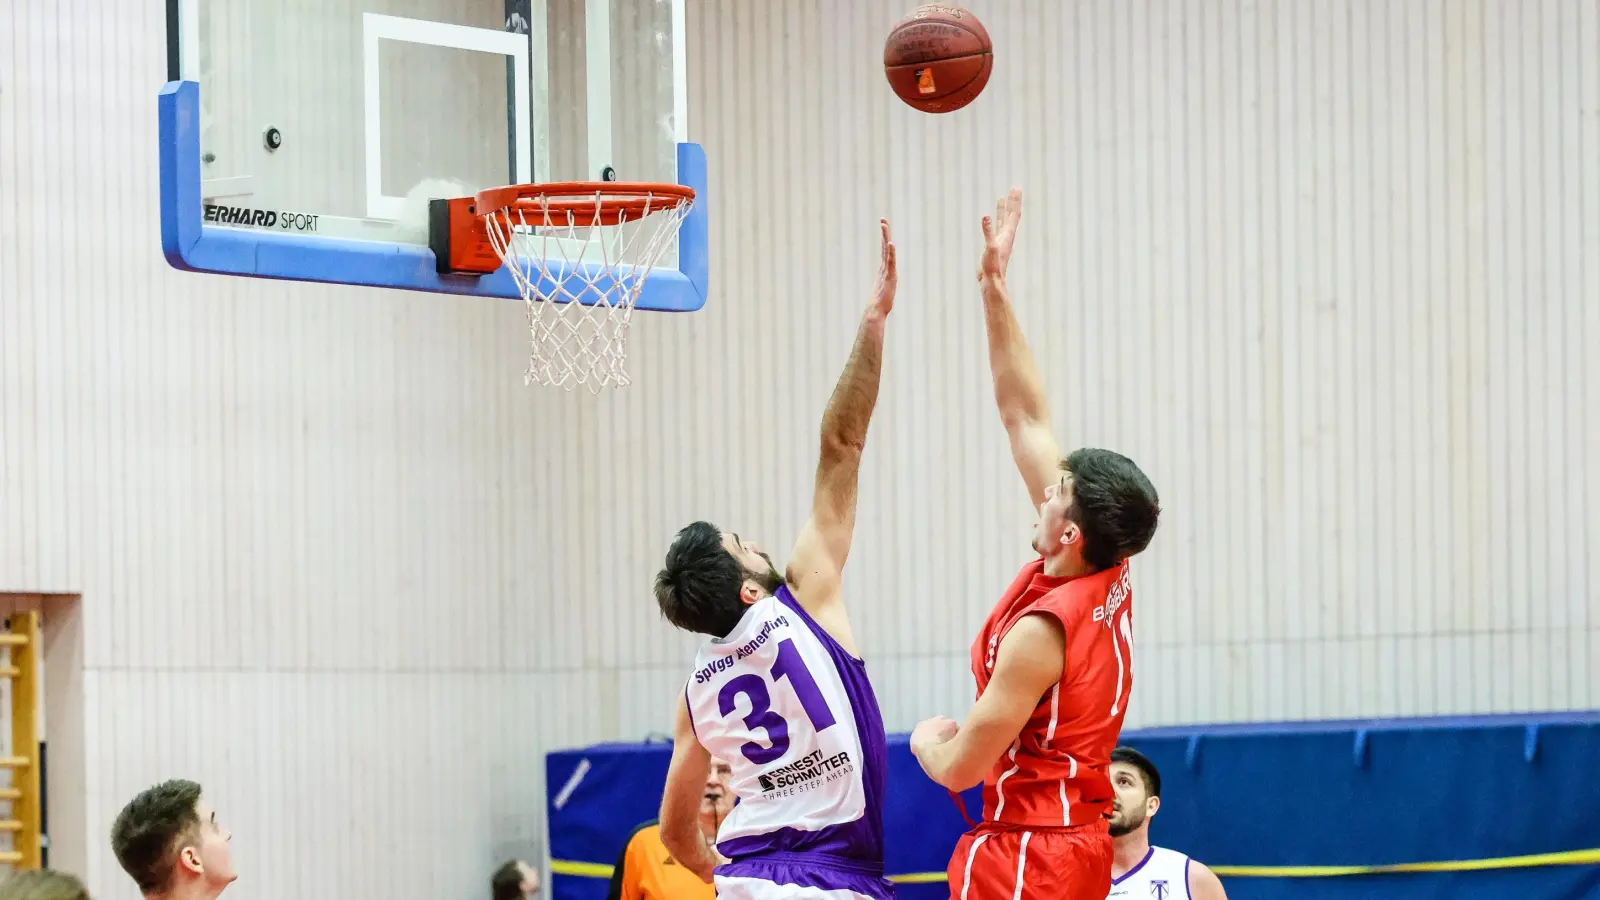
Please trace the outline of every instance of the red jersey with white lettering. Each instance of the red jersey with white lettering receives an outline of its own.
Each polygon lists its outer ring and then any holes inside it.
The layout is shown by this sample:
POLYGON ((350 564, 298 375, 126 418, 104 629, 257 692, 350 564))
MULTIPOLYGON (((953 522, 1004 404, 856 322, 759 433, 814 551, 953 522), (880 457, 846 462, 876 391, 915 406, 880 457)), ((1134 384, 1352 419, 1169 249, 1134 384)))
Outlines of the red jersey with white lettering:
POLYGON ((972 666, 980 697, 992 677, 998 647, 1007 632, 1024 614, 1053 615, 1064 628, 1066 647, 1062 680, 1043 697, 1019 736, 984 781, 984 822, 1033 827, 1061 827, 1097 823, 1110 812, 1113 792, 1108 773, 1110 754, 1117 744, 1132 684, 1132 595, 1127 561, 1093 575, 1057 578, 1044 575, 1042 558, 1026 564, 989 616, 972 647, 972 666))

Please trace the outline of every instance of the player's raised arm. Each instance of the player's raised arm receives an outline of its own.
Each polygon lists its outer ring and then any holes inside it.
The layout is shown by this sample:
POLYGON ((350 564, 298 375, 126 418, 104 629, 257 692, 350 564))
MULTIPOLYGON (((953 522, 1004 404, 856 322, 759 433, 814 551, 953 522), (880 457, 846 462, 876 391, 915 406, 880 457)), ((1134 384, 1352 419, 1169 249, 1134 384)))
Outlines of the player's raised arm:
POLYGON ((985 315, 991 373, 997 406, 1009 439, 1013 455, 1035 508, 1044 501, 1046 487, 1059 479, 1060 450, 1052 431, 1048 406, 1041 377, 1012 308, 1006 284, 1006 274, 1021 210, 1021 190, 1014 187, 997 205, 995 217, 982 219, 985 245, 979 271, 985 315))
POLYGON ((1059 620, 1050 616, 1034 614, 1022 617, 999 643, 993 676, 962 725, 943 717, 926 720, 914 728, 909 747, 930 779, 952 791, 961 792, 977 784, 1018 737, 1040 701, 1062 678, 1065 656, 1065 632, 1059 620))
POLYGON ((710 754, 697 740, 684 698, 680 697, 676 705, 674 728, 674 750, 670 761, 659 814, 660 837, 671 856, 707 883, 713 883, 713 869, 721 861, 700 827, 699 815, 711 762, 710 754))
POLYGON ((858 475, 869 424, 878 397, 886 319, 892 309, 897 286, 896 249, 886 220, 880 220, 880 268, 874 293, 860 323, 852 352, 827 406, 821 425, 820 451, 811 516, 802 529, 787 566, 786 580, 799 602, 851 652, 855 652, 846 619, 837 603, 841 574, 851 545, 858 492, 858 475))

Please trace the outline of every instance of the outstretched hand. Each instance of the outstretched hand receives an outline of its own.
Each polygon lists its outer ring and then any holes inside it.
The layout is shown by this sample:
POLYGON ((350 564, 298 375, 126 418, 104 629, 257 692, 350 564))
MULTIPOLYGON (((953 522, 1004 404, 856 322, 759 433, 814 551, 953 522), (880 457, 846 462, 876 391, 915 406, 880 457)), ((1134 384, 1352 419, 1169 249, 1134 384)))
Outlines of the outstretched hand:
POLYGON ((997 201, 994 217, 985 216, 982 221, 985 244, 978 275, 980 281, 990 278, 1004 279, 1007 271, 1021 214, 1022 196, 1020 188, 1013 187, 1006 196, 997 201))
POLYGON ((891 237, 889 225, 886 218, 880 218, 881 249, 880 266, 874 291, 873 307, 878 313, 886 315, 892 310, 897 288, 896 248, 891 237))

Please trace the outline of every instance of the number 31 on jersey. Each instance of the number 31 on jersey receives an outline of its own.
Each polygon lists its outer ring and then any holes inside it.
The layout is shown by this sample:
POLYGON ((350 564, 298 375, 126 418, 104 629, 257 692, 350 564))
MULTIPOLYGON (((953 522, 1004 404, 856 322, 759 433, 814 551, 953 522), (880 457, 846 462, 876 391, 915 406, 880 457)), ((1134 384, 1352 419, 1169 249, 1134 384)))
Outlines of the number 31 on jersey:
MULTIPOLYGON (((755 765, 765 765, 783 757, 789 748, 788 722, 771 707, 772 699, 765 679, 759 674, 747 672, 730 679, 719 691, 718 702, 721 715, 725 717, 735 713, 740 695, 747 698, 751 710, 741 718, 746 727, 752 730, 760 729, 766 733, 768 745, 764 746, 756 741, 747 741, 741 747, 742 754, 755 765)), ((836 724, 833 714, 792 640, 786 639, 779 643, 777 656, 768 673, 775 687, 779 681, 788 679, 805 715, 817 733, 822 732, 836 724)))

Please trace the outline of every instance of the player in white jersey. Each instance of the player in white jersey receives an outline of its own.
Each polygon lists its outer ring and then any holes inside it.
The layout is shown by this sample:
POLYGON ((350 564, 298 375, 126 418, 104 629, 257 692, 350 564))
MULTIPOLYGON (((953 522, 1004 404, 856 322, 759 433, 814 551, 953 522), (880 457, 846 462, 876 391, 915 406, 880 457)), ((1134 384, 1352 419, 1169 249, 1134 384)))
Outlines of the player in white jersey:
POLYGON ((1109 771, 1115 795, 1110 830, 1113 840, 1113 883, 1107 900, 1226 900, 1226 894, 1218 877, 1204 865, 1177 851, 1153 846, 1149 842, 1150 819, 1160 808, 1160 775, 1153 763, 1141 753, 1129 747, 1117 747, 1111 754, 1109 771))
POLYGON ((716 886, 720 900, 771 900, 785 896, 818 900, 889 900, 893 887, 883 876, 882 806, 887 749, 881 715, 853 637, 841 595, 841 575, 853 534, 860 461, 879 386, 884 330, 896 291, 896 261, 887 221, 880 221, 881 261, 876 289, 860 324, 853 350, 824 414, 813 504, 783 574, 756 545, 706 522, 695 522, 677 533, 654 589, 663 615, 677 627, 711 637, 699 652, 675 714, 675 744, 660 813, 661 839, 675 859, 716 886), (730 761, 736 806, 720 826, 714 849, 696 824, 706 772, 712 756, 730 761))

